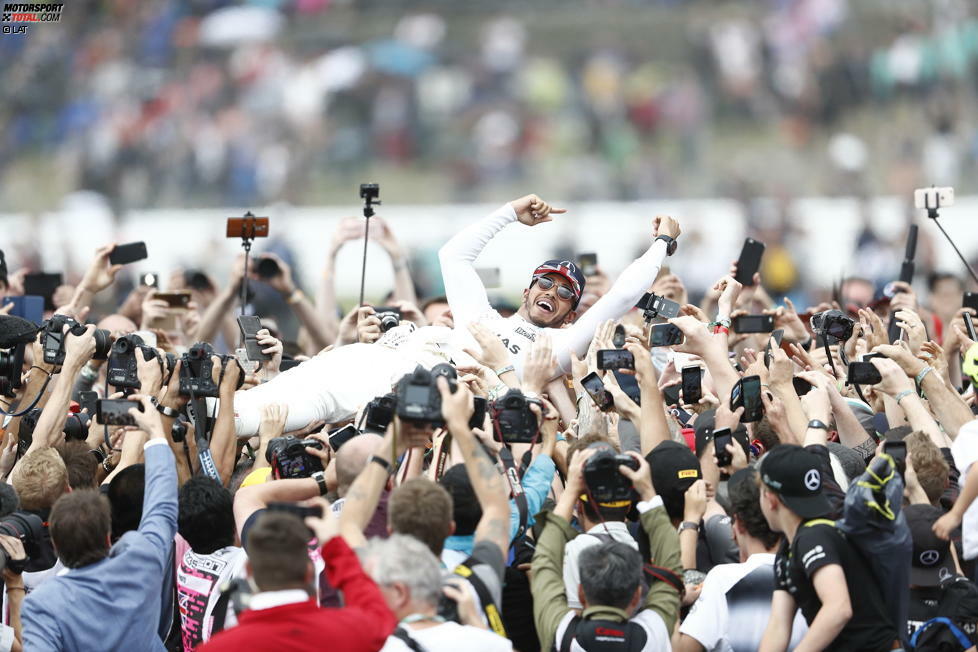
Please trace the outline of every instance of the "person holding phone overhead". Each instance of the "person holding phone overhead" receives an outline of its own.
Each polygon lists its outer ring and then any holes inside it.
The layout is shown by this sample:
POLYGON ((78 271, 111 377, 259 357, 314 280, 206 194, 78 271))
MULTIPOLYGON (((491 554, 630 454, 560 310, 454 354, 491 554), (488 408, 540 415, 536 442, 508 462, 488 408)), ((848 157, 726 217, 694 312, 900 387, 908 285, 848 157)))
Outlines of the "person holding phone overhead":
POLYGON ((500 337, 510 356, 510 363, 494 370, 500 377, 512 371, 519 378, 531 345, 542 333, 551 336, 558 374, 568 372, 572 355, 581 356, 587 351, 597 326, 606 320, 620 318, 635 305, 655 279, 665 257, 675 252, 681 229, 674 217, 657 216, 652 223, 652 242, 647 251, 626 268, 605 295, 578 319, 576 309, 585 287, 585 276, 577 264, 569 260, 555 259, 545 261, 534 270, 517 313, 505 319, 491 307, 485 288, 473 263, 497 232, 516 222, 533 227, 553 220, 553 216, 566 213, 532 194, 514 200, 454 236, 439 252, 447 299, 454 318, 455 330, 444 327, 424 327, 416 330, 410 325, 392 328, 372 346, 354 344, 324 353, 262 386, 235 396, 236 429, 239 437, 256 433, 262 405, 269 402, 290 402, 288 430, 321 418, 335 422, 353 415, 358 405, 389 391, 392 384, 419 364, 427 368, 451 360, 461 365, 473 353, 479 355, 472 329, 500 337), (338 373, 334 370, 360 368, 373 372, 360 374, 338 373))

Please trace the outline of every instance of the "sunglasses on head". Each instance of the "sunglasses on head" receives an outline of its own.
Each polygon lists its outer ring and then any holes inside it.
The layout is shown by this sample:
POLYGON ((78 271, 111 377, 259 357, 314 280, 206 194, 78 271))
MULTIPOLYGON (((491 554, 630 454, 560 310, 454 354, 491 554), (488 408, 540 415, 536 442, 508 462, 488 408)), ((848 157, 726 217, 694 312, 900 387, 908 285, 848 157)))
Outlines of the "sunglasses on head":
POLYGON ((569 301, 575 297, 574 292, 569 287, 555 283, 553 280, 546 277, 540 277, 537 282, 540 288, 545 291, 552 289, 555 285, 557 286, 556 293, 560 299, 569 301))

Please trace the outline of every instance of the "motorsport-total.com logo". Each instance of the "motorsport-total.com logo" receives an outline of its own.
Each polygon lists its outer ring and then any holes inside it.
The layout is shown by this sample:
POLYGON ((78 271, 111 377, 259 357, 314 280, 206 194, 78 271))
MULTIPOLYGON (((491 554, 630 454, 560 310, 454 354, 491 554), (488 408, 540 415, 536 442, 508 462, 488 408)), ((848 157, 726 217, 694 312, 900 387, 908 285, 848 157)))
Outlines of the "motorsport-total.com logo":
POLYGON ((63 7, 63 3, 22 3, 4 2, 0 30, 4 34, 26 34, 31 23, 52 23, 60 20, 63 7), (19 23, 14 25, 9 23, 19 23))

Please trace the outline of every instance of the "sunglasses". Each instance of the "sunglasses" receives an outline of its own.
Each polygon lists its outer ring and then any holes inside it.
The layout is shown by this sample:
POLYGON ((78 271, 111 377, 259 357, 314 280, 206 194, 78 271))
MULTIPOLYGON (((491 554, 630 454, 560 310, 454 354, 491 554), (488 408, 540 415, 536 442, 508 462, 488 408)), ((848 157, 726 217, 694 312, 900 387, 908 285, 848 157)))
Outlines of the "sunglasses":
POLYGON ((557 287, 556 293, 558 297, 566 301, 572 300, 575 296, 573 290, 566 286, 557 284, 553 280, 546 277, 540 277, 537 282, 540 288, 545 291, 551 289, 556 285, 557 287))

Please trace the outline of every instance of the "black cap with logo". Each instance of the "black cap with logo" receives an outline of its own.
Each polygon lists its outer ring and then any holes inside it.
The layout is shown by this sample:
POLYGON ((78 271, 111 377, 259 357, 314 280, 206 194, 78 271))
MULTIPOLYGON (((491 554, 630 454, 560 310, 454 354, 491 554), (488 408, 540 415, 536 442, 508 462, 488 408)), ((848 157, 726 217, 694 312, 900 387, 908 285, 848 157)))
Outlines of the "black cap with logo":
POLYGON ((941 509, 928 504, 911 504, 903 509, 913 540, 913 553, 910 580, 911 584, 917 586, 939 586, 943 580, 956 574, 951 556, 950 543, 937 537, 931 527, 944 514, 941 509))
POLYGON ((772 491, 778 494, 784 504, 793 512, 802 518, 809 519, 825 516, 833 511, 832 505, 823 492, 822 471, 818 456, 797 445, 782 444, 774 448, 761 459, 759 466, 760 477, 764 485, 772 491))

